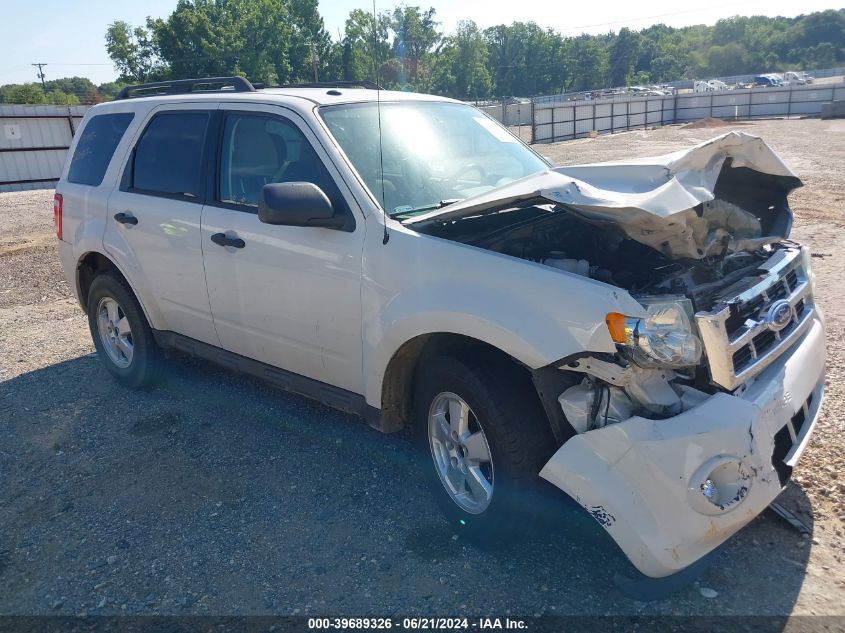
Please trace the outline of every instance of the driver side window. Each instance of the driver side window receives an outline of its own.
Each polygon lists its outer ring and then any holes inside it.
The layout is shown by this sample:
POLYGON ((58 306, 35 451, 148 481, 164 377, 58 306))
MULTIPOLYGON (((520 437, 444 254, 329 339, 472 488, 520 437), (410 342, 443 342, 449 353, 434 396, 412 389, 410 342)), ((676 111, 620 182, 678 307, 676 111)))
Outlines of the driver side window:
POLYGON ((326 194, 338 210, 345 207, 339 192, 327 170, 306 138, 294 125, 276 117, 257 114, 230 114, 225 118, 220 159, 217 199, 222 202, 256 207, 261 189, 265 184, 285 182, 310 182, 320 187, 326 194))

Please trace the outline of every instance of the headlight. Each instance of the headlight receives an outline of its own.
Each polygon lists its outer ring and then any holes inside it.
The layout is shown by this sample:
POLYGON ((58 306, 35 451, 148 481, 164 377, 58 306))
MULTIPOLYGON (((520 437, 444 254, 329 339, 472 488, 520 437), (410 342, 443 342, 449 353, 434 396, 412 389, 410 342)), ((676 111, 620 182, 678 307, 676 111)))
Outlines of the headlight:
POLYGON ((632 318, 616 313, 607 314, 607 324, 613 340, 630 348, 633 361, 644 367, 662 367, 677 368, 697 365, 700 361, 702 350, 701 342, 694 332, 690 318, 691 306, 688 300, 650 300, 646 303, 647 313, 645 318, 632 318))

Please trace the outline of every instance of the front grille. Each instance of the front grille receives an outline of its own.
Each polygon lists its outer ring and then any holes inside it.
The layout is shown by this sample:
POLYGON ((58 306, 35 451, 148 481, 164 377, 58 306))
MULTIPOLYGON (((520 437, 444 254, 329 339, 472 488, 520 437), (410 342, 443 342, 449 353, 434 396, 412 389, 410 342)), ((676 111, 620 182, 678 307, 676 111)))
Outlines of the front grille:
POLYGON ((813 312, 809 281, 800 263, 800 248, 788 248, 777 251, 764 266, 764 271, 755 284, 738 295, 720 300, 713 312, 699 312, 696 316, 713 382, 731 390, 763 369, 786 349, 810 326, 813 312), (786 324, 780 323, 779 328, 768 321, 767 314, 774 302, 787 301, 790 309, 789 319, 786 324))
POLYGON ((766 290, 765 294, 758 295, 738 308, 728 316, 725 326, 730 336, 737 333, 748 319, 753 317, 777 300, 783 299, 789 295, 790 291, 798 285, 797 271, 793 269, 788 271, 778 282, 766 290))

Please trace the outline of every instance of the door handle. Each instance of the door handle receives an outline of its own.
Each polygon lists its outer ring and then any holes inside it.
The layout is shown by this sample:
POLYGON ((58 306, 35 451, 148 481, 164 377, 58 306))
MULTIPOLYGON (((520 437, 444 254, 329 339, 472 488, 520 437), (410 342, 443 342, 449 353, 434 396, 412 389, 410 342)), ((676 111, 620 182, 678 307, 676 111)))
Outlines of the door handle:
POLYGON ((114 220, 122 224, 137 225, 139 220, 133 215, 121 212, 114 215, 114 220))
POLYGON ((245 243, 242 239, 238 238, 231 238, 227 236, 223 233, 217 233, 212 235, 210 239, 216 244, 223 246, 229 246, 240 249, 245 247, 245 243))

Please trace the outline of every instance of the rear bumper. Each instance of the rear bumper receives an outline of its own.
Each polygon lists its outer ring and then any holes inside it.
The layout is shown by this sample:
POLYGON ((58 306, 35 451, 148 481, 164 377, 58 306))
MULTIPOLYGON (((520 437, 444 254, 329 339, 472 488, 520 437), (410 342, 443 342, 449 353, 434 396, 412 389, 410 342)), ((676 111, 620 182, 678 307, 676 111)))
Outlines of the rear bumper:
POLYGON ((623 422, 581 434, 567 441, 543 468, 540 475, 569 494, 601 523, 636 567, 650 577, 664 577, 680 571, 717 547, 764 510, 785 486, 792 469, 808 442, 820 412, 824 386, 824 325, 817 319, 790 351, 784 354, 747 386, 732 394, 719 393, 675 417, 659 420, 634 417, 623 422), (701 486, 718 464, 729 464, 739 485, 737 495, 719 508, 704 497, 701 486))

